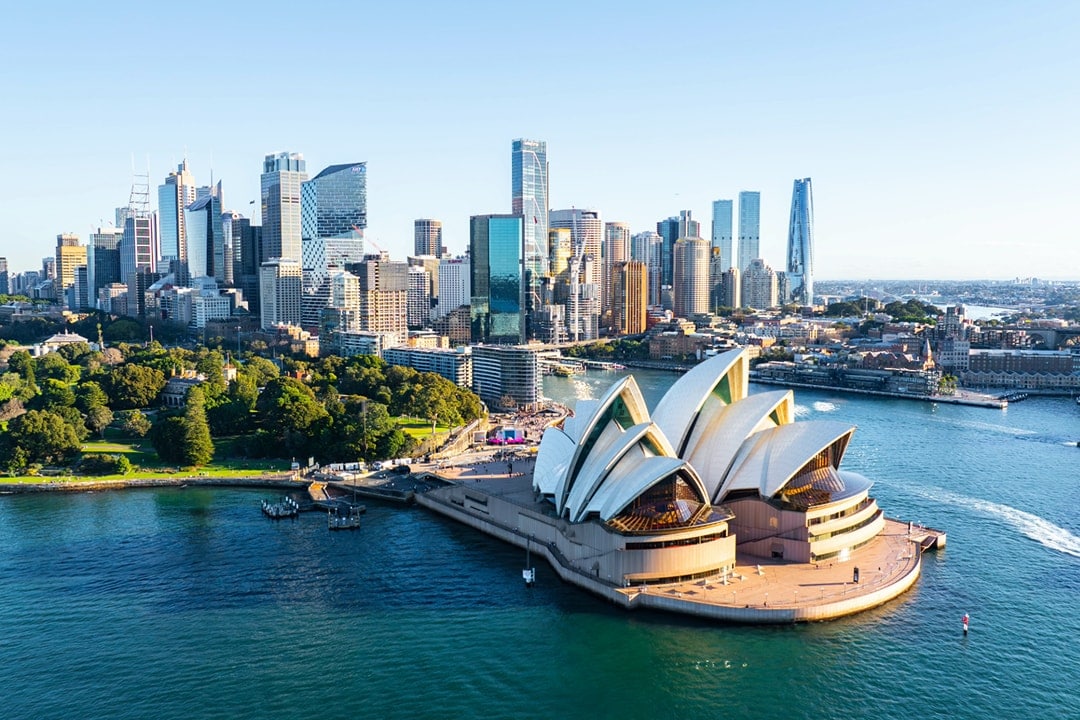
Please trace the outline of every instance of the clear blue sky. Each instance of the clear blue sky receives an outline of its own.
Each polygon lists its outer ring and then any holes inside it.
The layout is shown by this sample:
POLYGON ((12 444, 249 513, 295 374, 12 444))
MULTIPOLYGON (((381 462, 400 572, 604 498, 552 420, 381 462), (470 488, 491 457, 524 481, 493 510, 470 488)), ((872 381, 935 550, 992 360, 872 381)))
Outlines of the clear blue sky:
POLYGON ((1080 3, 930 2, 926 3, 504 2, 75 3, 16 3, 6 9, 0 68, 3 171, 0 175, 0 250, 15 271, 37 267, 64 230, 83 236, 127 202, 133 165, 151 174, 152 192, 185 153, 200 185, 221 178, 227 206, 248 214, 265 153, 286 150, 304 153, 311 176, 332 163, 368 161, 369 237, 399 258, 411 251, 413 218, 439 217, 452 252, 466 249, 470 214, 510 211, 510 140, 523 136, 548 141, 552 208, 593 207, 640 232, 682 209, 691 209, 708 234, 711 201, 746 189, 762 191, 762 255, 782 270, 792 179, 814 178, 817 278, 1080 278, 1080 235, 1076 215, 1080 158, 1077 42, 1080 37, 1080 3))

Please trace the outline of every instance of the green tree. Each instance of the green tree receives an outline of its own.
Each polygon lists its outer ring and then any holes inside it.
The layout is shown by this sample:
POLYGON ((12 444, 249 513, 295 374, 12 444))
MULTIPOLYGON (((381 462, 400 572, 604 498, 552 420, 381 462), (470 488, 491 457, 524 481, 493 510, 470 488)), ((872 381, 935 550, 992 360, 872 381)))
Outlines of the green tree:
POLYGON ((81 445, 73 427, 59 414, 48 411, 32 410, 8 422, 8 431, 0 436, 0 456, 11 456, 18 449, 23 450, 20 454, 23 467, 31 463, 60 463, 69 461, 79 453, 81 445))
POLYGON ((83 380, 75 389, 75 405, 84 413, 97 406, 109 406, 109 398, 98 382, 90 380, 83 380))
POLYGON ((76 396, 68 383, 52 378, 46 378, 41 385, 41 393, 35 402, 39 409, 54 409, 60 407, 71 407, 75 405, 76 396))
POLYGON ((36 360, 36 372, 39 383, 46 378, 52 378, 68 384, 76 383, 79 379, 81 374, 81 367, 71 364, 59 353, 47 353, 36 360))
POLYGON ((261 428, 282 440, 281 457, 301 456, 313 448, 314 441, 320 434, 318 423, 324 422, 330 417, 308 386, 292 378, 276 378, 269 383, 259 396, 256 408, 259 412, 261 428))
POLYGON ((56 350, 56 354, 62 357, 69 363, 73 364, 77 363, 85 356, 91 353, 91 349, 89 344, 85 342, 78 342, 63 345, 56 350))
POLYGON ((32 386, 36 384, 36 378, 35 363, 31 355, 26 350, 20 350, 12 354, 8 361, 9 370, 21 376, 23 380, 32 386))
POLYGON ((172 415, 161 415, 153 424, 148 434, 151 443, 160 459, 164 462, 179 465, 185 462, 184 449, 182 441, 186 431, 186 425, 183 417, 172 415))
POLYGON ((108 395, 113 399, 113 407, 117 409, 134 409, 147 407, 157 398, 166 383, 164 374, 159 370, 129 363, 114 368, 109 377, 108 395))
POLYGON ((103 337, 106 342, 113 343, 126 342, 130 343, 143 341, 146 337, 146 332, 143 326, 135 320, 128 318, 121 318, 109 324, 103 331, 103 337))
POLYGON ((107 406, 101 405, 94 405, 87 411, 85 423, 88 428, 102 438, 104 437, 104 430, 113 420, 113 413, 107 406))
POLYGON ((145 437, 151 428, 151 422, 144 413, 139 410, 126 411, 123 417, 121 425, 121 429, 126 435, 134 437, 145 437))
POLYGON ((280 371, 276 365, 267 359, 256 356, 253 356, 244 361, 238 370, 238 374, 249 376, 253 380, 255 387, 264 387, 272 380, 280 376, 280 371))
POLYGON ((183 459, 185 464, 198 467, 208 463, 213 459, 214 448, 206 416, 204 393, 200 387, 195 386, 188 391, 184 416, 183 453, 183 459))

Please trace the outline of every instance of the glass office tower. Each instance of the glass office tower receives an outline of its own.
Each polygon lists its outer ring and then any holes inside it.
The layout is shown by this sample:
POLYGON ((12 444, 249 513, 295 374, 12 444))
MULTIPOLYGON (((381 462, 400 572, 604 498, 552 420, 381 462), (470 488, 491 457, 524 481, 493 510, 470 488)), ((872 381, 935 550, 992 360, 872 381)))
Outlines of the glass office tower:
POLYGON ((733 223, 733 201, 728 199, 719 199, 712 203, 712 231, 711 246, 719 249, 720 263, 724 269, 735 265, 735 259, 732 253, 733 223))
POLYGON ((263 261, 280 257, 291 258, 299 262, 302 256, 301 213, 301 184, 307 180, 306 164, 301 153, 282 153, 266 155, 261 178, 261 198, 263 250, 263 261))
POLYGON ((470 218, 471 300, 472 343, 518 344, 526 342, 526 293, 522 267, 525 221, 521 215, 481 215, 470 218))
POLYGON ((739 195, 739 231, 738 262, 737 266, 741 273, 745 273, 752 261, 760 256, 760 192, 754 191, 741 191, 739 195))
POLYGON ((196 200, 196 190, 194 178, 188 169, 185 159, 174 172, 170 172, 162 185, 158 186, 159 230, 162 260, 186 260, 186 230, 184 213, 186 208, 196 200))
POLYGON ((813 210, 811 178, 794 179, 787 252, 787 274, 791 301, 800 305, 813 305, 813 210))
POLYGON ((333 165, 326 168, 315 177, 301 184, 301 225, 303 239, 337 237, 352 234, 362 239, 367 224, 366 201, 366 162, 333 165))
MULTIPOLYGON (((529 318, 537 316, 542 303, 541 286, 548 273, 549 250, 548 245, 549 176, 545 142, 526 139, 512 140, 512 213, 523 217, 524 230, 524 272, 526 285, 525 300, 525 310, 529 318)), ((534 334, 533 329, 537 320, 527 319, 530 335, 534 334)))

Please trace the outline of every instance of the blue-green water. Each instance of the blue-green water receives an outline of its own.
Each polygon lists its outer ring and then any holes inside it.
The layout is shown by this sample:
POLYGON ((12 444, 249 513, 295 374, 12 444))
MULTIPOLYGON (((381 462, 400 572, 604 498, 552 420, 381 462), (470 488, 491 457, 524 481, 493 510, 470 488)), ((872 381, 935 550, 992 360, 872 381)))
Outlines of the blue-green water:
MULTIPOLYGON (((798 391, 799 419, 830 418, 859 425, 844 465, 876 480, 874 493, 888 514, 948 530, 949 549, 927 561, 916 589, 882 608, 837 622, 778 628, 720 626, 666 615, 624 612, 558 581, 547 567, 538 567, 538 585, 529 591, 520 583, 521 551, 421 510, 369 503, 360 531, 330 534, 319 514, 276 523, 261 517, 258 491, 195 489, 0 497, 0 665, 3 669, 1 718, 348 718, 360 717, 893 718, 1080 718, 1080 449, 1080 410, 1068 399, 1031 399, 1001 411, 798 391), (967 611, 972 631, 963 638, 959 620, 967 611)), ((616 374, 548 381, 547 394, 564 399, 598 394, 616 374)), ((672 375, 638 372, 646 397, 654 403, 672 375)))

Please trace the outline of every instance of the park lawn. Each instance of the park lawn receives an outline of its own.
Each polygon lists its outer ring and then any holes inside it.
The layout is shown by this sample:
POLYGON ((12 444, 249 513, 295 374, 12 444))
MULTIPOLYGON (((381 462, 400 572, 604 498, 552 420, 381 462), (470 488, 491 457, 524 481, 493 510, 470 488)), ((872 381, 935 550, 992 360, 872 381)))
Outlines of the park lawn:
POLYGON ((199 468, 165 467, 146 439, 137 439, 130 442, 92 440, 83 444, 83 454, 121 454, 126 456, 133 466, 133 471, 125 475, 78 476, 73 473, 51 476, 21 476, 9 478, 0 478, 0 482, 35 483, 49 483, 69 481, 100 481, 134 479, 164 479, 186 477, 241 477, 288 472, 290 468, 290 462, 282 459, 251 459, 231 456, 235 442, 234 437, 215 441, 215 457, 211 464, 199 468))
MULTIPOLYGON (((416 440, 421 441, 431 437, 432 431, 432 427, 430 422, 424 419, 416 418, 401 417, 397 419, 398 426, 407 434, 416 440)), ((436 436, 442 436, 448 434, 450 430, 450 426, 440 425, 436 424, 436 436)))

